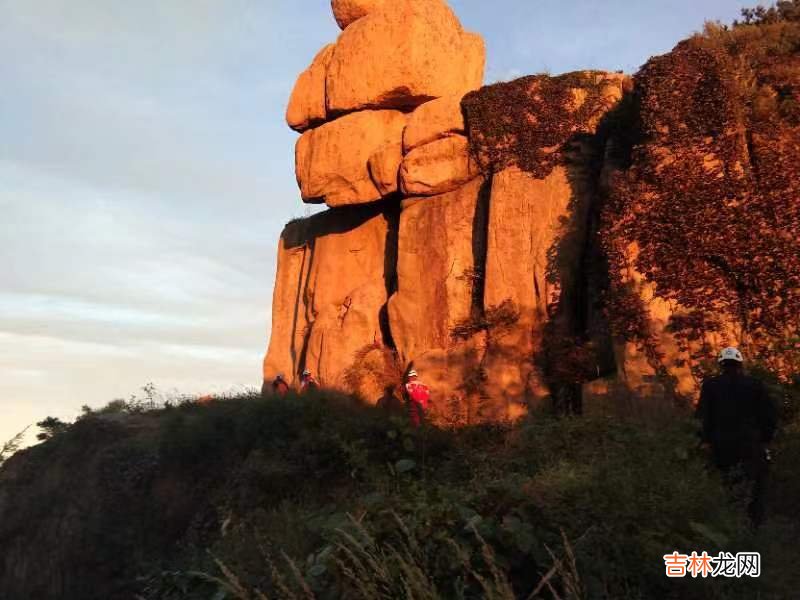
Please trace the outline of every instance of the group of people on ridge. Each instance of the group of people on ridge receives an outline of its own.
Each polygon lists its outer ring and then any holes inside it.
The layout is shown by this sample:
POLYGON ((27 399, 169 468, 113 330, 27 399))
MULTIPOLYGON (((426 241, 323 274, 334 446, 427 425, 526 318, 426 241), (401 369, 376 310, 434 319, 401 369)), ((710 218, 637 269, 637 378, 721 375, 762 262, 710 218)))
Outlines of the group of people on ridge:
MULTIPOLYGON (((300 379, 300 386, 299 390, 301 394, 319 389, 319 384, 310 371, 306 369, 303 372, 300 379)), ((283 396, 287 395, 290 390, 290 386, 286 380, 284 374, 278 374, 272 383, 272 393, 275 395, 283 396)))
MULTIPOLYGON (((418 371, 411 369, 407 373, 403 387, 403 394, 406 408, 410 422, 414 427, 418 427, 424 422, 430 403, 430 389, 419 378, 418 371)), ((309 369, 305 369, 301 375, 299 391, 301 394, 317 390, 321 387, 309 369)), ((283 374, 277 374, 271 385, 273 395, 285 396, 291 389, 283 374)), ((378 405, 391 410, 395 409, 394 387, 390 386, 387 390, 387 396, 379 400, 378 405)), ((265 383, 265 388, 261 393, 267 392, 265 383)))
MULTIPOLYGON (((708 450, 714 463, 729 483, 744 482, 749 488, 750 503, 749 510, 752 521, 759 525, 764 515, 765 486, 770 455, 768 446, 773 440, 777 424, 776 409, 761 381, 744 373, 742 352, 730 346, 719 353, 718 360, 721 371, 719 375, 706 379, 703 383, 696 414, 701 422, 701 445, 708 450)), ((387 387, 385 396, 378 401, 379 407, 394 411, 404 406, 412 426, 417 427, 425 422, 430 402, 430 388, 420 380, 416 370, 410 369, 404 379, 402 402, 394 396, 394 386, 387 387)), ((300 393, 319 389, 319 384, 307 368, 300 378, 300 393)), ((287 394, 290 388, 283 375, 278 375, 272 383, 272 393, 279 395, 287 394)))

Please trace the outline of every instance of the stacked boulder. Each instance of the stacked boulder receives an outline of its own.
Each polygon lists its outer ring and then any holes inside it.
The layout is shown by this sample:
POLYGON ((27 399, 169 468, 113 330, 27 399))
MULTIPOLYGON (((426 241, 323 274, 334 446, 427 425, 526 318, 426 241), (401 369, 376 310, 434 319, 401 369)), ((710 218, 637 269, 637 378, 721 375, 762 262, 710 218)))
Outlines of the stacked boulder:
MULTIPOLYGON (((387 380, 413 365, 432 388, 434 420, 457 423, 516 418, 551 392, 535 360, 544 343, 546 323, 555 318, 555 305, 576 287, 584 238, 569 229, 587 220, 593 186, 588 182, 595 171, 578 165, 593 158, 601 119, 622 95, 624 76, 593 72, 557 81, 566 94, 551 99, 565 125, 535 143, 547 168, 533 169, 523 160, 495 161, 494 150, 514 147, 513 135, 494 140, 483 124, 510 120, 491 98, 497 86, 481 89, 486 51, 480 36, 465 31, 444 0, 332 0, 333 14, 343 30, 336 43, 323 48, 297 82, 287 110, 287 124, 302 134, 296 146, 296 175, 304 203, 326 203, 330 210, 289 225, 282 235, 273 305, 272 337, 264 365, 265 381, 280 373, 293 377, 308 367, 325 386, 342 388, 376 401, 387 380), (387 365, 386 356, 396 357, 396 365, 387 365), (561 261, 552 265, 556 247, 561 261)), ((531 109, 515 126, 523 129, 546 117, 547 91, 538 78, 530 85, 509 84, 521 106, 531 109)), ((519 148, 531 145, 520 138, 519 148)))
POLYGON ((400 202, 403 197, 436 195, 452 192, 480 175, 469 154, 460 102, 464 95, 482 85, 485 53, 482 37, 466 32, 444 0, 332 0, 332 12, 343 31, 336 43, 324 47, 297 80, 285 115, 289 126, 302 134, 296 145, 296 174, 304 203, 326 203, 332 210, 288 226, 283 234, 274 296, 272 337, 265 363, 265 378, 280 372, 294 377, 303 368, 311 368, 327 386, 347 387, 346 372, 361 349, 372 345, 392 345, 387 300, 397 287, 397 250, 400 202))
POLYGON ((460 106, 461 97, 482 85, 485 53, 481 37, 464 31, 455 15, 443 0, 362 1, 334 0, 331 7, 343 31, 337 42, 322 49, 296 83, 287 111, 287 123, 301 134, 296 150, 296 172, 304 202, 325 203, 331 207, 370 203, 402 190, 406 195, 430 195, 451 191, 478 174, 469 159, 460 106))

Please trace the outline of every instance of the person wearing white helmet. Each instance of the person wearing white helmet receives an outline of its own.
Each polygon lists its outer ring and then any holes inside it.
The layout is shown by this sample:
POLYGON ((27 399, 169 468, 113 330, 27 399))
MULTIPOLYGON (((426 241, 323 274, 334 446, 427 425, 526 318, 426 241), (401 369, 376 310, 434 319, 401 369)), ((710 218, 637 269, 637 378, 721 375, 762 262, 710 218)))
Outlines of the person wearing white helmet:
POLYGON ((430 399, 430 391, 427 385, 420 381, 416 369, 411 369, 407 374, 404 388, 410 421, 413 427, 418 427, 423 423, 429 407, 430 399))
POLYGON ((310 391, 314 391, 319 389, 319 384, 312 374, 309 369, 305 369, 302 373, 300 383, 300 392, 305 393, 310 391))
POLYGON ((767 389, 761 381, 744 373, 744 358, 739 348, 727 347, 720 352, 717 359, 721 370, 720 374, 703 382, 697 413, 702 423, 701 437, 703 445, 710 448, 715 464, 729 480, 735 480, 736 476, 742 474, 749 480, 751 491, 749 510, 754 525, 760 524, 764 515, 764 494, 769 456, 767 447, 774 437, 777 421, 776 409, 768 395, 767 389))

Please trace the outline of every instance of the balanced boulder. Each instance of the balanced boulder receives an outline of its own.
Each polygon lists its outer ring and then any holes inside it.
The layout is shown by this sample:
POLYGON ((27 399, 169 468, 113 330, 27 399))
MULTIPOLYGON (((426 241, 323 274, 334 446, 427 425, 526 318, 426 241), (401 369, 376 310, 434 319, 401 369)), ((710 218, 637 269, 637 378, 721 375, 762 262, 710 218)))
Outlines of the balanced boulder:
POLYGON ((327 71, 327 108, 329 117, 370 108, 399 108, 408 110, 437 97, 463 94, 482 85, 485 54, 482 42, 478 36, 466 34, 452 11, 443 0, 392 0, 353 23, 340 35, 327 71))
POLYGON ((303 200, 310 203, 326 202, 331 207, 372 202, 381 199, 381 193, 370 176, 368 162, 375 152, 387 143, 400 143, 407 116, 398 111, 382 110, 378 111, 362 111, 340 118, 304 133, 298 141, 296 149, 296 173, 303 200))

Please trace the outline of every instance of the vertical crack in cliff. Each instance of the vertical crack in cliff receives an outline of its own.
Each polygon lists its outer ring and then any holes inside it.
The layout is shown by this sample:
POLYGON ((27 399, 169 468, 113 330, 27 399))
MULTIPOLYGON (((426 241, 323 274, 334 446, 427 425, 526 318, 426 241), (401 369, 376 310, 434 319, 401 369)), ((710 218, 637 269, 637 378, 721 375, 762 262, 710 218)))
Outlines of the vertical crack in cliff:
POLYGON ((631 127, 629 121, 636 114, 626 98, 604 117, 594 134, 578 134, 565 144, 564 164, 567 169, 571 193, 569 214, 571 218, 552 250, 547 271, 561 274, 562 286, 555 311, 545 330, 541 367, 552 393, 556 411, 579 414, 583 411, 581 383, 612 374, 616 369, 610 330, 602 308, 602 291, 608 287, 609 269, 599 237, 601 214, 607 193, 604 181, 610 170, 623 168, 624 161, 612 155, 615 132, 622 127, 631 127))
MULTIPOLYGON (((311 317, 309 305, 309 294, 308 290, 315 259, 315 254, 316 238, 309 234, 306 244, 307 248, 306 254, 307 258, 307 268, 304 264, 304 274, 305 280, 302 285, 299 294, 304 300, 303 304, 306 311, 306 326, 303 332, 303 344, 296 364, 295 377, 308 367, 307 362, 307 358, 309 343, 313 327, 313 321, 311 317)), ((299 302, 296 311, 299 310, 299 302)), ((295 339, 297 333, 295 328, 295 339)))
POLYGON ((483 318, 485 314, 485 281, 489 231, 489 217, 491 193, 491 178, 487 177, 480 189, 475 209, 472 230, 472 245, 473 265, 471 299, 471 312, 473 318, 483 318))
MULTIPOLYGON (((489 227, 492 177, 486 177, 480 189, 475 207, 475 212, 472 224, 472 256, 473 254, 471 301, 471 320, 484 323, 486 319, 485 299, 489 227)), ((469 412, 468 421, 476 416, 479 420, 484 417, 485 405, 490 399, 486 385, 487 378, 486 363, 489 357, 489 347, 491 335, 491 330, 487 328, 483 348, 475 348, 474 393, 476 397, 472 401, 468 401, 469 412)), ((469 383, 466 388, 470 387, 469 383)))
POLYGON ((384 279, 387 301, 380 310, 379 320, 383 345, 392 350, 396 350, 396 345, 392 334, 388 308, 388 301, 398 290, 398 259, 401 204, 399 198, 388 200, 383 212, 383 216, 387 224, 387 230, 384 254, 384 279))

